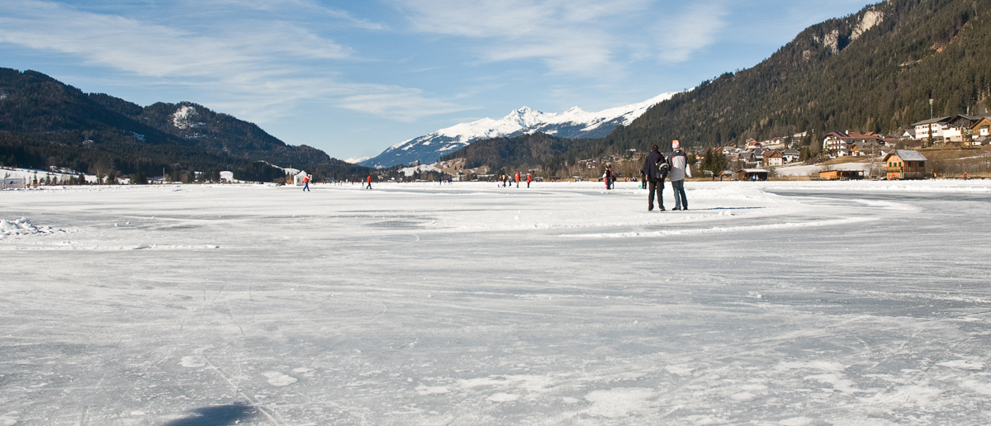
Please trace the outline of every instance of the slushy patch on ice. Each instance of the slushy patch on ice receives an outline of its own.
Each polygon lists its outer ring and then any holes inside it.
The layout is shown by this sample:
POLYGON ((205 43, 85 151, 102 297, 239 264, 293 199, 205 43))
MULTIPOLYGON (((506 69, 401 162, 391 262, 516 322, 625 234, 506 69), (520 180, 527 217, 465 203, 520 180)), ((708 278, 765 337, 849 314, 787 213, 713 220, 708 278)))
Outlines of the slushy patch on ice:
POLYGON ((0 426, 13 426, 18 423, 19 419, 13 415, 17 412, 11 412, 13 413, 8 413, 4 415, 0 415, 0 426))
POLYGON ((206 363, 205 359, 200 356, 185 356, 180 360, 180 365, 187 368, 194 368, 205 367, 206 363))
POLYGON ((30 223, 28 219, 22 217, 22 218, 12 221, 8 221, 4 219, 0 219, 0 239, 10 236, 20 236, 46 234, 66 233, 66 231, 59 229, 55 229, 49 226, 37 227, 30 223))
POLYGON ((609 390, 600 390, 594 391, 585 396, 585 399, 593 404, 588 410, 588 414, 595 416, 611 418, 617 418, 626 417, 636 413, 648 411, 650 405, 649 400, 655 396, 653 390, 642 388, 618 388, 609 390))
POLYGON ((985 366, 983 362, 978 361, 960 360, 953 360, 955 361, 950 361, 938 363, 936 364, 938 365, 951 368, 965 370, 983 370, 985 366))
POLYGON ((279 372, 266 372, 261 374, 266 377, 269 384, 275 386, 282 387, 290 385, 296 383, 298 380, 295 378, 284 374, 279 372))
POLYGON ((449 392, 448 388, 444 386, 427 386, 421 384, 415 388, 415 389, 419 395, 430 395, 445 394, 449 392))
POLYGON ((519 395, 504 393, 500 392, 495 394, 494 394, 487 398, 488 401, 493 402, 511 402, 519 399, 519 395))

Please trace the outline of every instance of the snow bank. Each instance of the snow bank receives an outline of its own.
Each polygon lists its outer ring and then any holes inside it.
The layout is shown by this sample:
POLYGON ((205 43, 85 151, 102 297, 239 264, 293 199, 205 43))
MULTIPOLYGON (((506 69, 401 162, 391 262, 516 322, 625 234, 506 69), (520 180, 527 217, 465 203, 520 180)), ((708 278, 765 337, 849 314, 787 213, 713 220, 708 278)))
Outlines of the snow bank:
POLYGON ((0 219, 0 239, 10 236, 22 236, 29 235, 50 234, 63 233, 66 231, 59 229, 54 229, 49 226, 37 227, 30 223, 28 219, 22 217, 22 218, 12 221, 8 221, 4 219, 0 219))

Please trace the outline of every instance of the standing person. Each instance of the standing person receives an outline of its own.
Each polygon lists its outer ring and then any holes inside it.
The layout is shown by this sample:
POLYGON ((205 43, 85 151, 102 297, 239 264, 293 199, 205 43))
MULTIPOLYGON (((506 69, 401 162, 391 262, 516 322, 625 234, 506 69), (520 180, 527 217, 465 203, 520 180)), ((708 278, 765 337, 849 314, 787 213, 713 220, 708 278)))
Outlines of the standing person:
POLYGON ((612 185, 614 181, 614 177, 613 172, 611 168, 611 165, 607 165, 606 172, 605 170, 604 177, 606 188, 608 190, 612 189, 612 185))
POLYGON ((515 177, 516 187, 519 188, 520 178, 520 173, 518 172, 516 172, 515 177))
POLYGON ((659 146, 655 144, 651 147, 651 151, 646 157, 641 171, 648 183, 648 211, 652 211, 655 194, 656 193, 659 209, 661 211, 665 211, 662 195, 666 174, 667 164, 663 155, 659 151, 659 146))
POLYGON ((367 184, 366 189, 372 189, 371 182, 372 184, 372 178, 369 174, 366 180, 367 184))
POLYGON ((309 192, 309 184, 311 177, 311 175, 307 174, 309 175, 304 176, 303 180, 304 184, 303 192, 304 191, 309 192))
POLYGON ((527 184, 527 188, 530 188, 530 184, 532 181, 532 177, 530 173, 527 173, 526 180, 527 184))
POLYGON ((676 205, 673 210, 688 210, 687 200, 684 188, 684 180, 686 176, 691 178, 691 172, 685 152, 680 149, 680 141, 676 139, 672 141, 672 152, 668 160, 671 169, 669 178, 672 184, 676 205))

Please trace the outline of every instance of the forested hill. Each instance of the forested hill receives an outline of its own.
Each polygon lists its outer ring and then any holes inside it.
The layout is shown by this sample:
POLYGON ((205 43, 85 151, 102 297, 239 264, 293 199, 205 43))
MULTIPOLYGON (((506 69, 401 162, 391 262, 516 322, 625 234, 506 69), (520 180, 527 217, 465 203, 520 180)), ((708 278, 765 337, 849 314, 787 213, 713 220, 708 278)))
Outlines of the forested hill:
POLYGON ((969 0, 891 0, 865 8, 852 16, 830 20, 807 29, 767 59, 754 67, 701 83, 695 90, 677 95, 653 108, 626 128, 619 128, 599 144, 597 151, 619 152, 628 148, 642 149, 652 143, 668 143, 676 137, 692 147, 739 144, 751 137, 758 140, 808 131, 820 138, 831 131, 893 132, 930 117, 929 98, 933 99, 933 111, 936 116, 964 113, 969 109, 972 114, 987 113, 991 100, 991 2, 969 0))
POLYGON ((141 172, 147 175, 175 174, 190 175, 194 171, 232 170, 246 180, 273 180, 283 173, 260 161, 286 167, 304 168, 322 177, 354 177, 366 175, 368 169, 331 158, 321 150, 306 146, 291 146, 268 134, 255 125, 192 103, 169 104, 159 103, 146 107, 104 94, 87 94, 41 73, 0 68, 0 165, 39 168, 51 166, 65 167, 92 174, 129 174, 141 172))

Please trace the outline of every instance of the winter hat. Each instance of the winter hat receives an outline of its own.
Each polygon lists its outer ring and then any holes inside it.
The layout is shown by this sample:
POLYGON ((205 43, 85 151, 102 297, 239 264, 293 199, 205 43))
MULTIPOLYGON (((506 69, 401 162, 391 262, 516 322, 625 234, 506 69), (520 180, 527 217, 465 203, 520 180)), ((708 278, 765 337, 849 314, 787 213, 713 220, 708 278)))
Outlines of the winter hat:
POLYGON ((672 143, 672 149, 679 149, 680 147, 680 142, 677 140, 673 140, 672 143))

